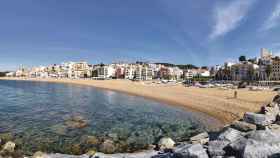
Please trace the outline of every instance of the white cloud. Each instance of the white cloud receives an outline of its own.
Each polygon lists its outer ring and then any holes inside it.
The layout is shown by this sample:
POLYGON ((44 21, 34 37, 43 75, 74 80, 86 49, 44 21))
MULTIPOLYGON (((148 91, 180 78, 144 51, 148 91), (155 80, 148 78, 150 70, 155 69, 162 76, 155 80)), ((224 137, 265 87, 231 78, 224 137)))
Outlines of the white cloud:
POLYGON ((238 27, 240 23, 245 17, 250 7, 253 3, 255 1, 251 0, 237 0, 230 3, 225 6, 217 6, 214 11, 215 26, 213 28, 212 32, 209 37, 211 38, 209 39, 214 39, 220 36, 224 35, 229 32, 233 30, 237 27, 238 27))
POLYGON ((279 25, 280 23, 280 3, 278 3, 273 11, 269 17, 264 23, 261 29, 261 30, 265 30, 263 31, 271 29, 279 25))

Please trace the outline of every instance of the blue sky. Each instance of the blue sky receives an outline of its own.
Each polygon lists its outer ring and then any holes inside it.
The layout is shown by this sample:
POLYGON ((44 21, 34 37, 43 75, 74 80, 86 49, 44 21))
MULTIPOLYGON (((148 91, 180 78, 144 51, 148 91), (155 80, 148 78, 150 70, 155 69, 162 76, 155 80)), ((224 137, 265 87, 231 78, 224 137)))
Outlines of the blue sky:
POLYGON ((241 54, 248 56, 258 56, 260 47, 265 47, 277 54, 280 53, 280 0, 267 0, 181 0, 81 0, 2 0, 0 4, 0 70, 15 69, 21 64, 28 66, 45 65, 67 61, 85 60, 91 63, 109 63, 113 61, 129 61, 142 60, 154 62, 168 62, 182 64, 191 63, 197 65, 212 65, 234 60, 241 54))

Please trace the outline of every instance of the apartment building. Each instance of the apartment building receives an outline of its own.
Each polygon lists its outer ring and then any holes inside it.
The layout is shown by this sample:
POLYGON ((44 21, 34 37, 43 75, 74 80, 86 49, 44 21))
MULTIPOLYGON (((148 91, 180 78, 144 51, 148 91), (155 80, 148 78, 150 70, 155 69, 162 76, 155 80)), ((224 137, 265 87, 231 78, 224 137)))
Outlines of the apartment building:
POLYGON ((231 74, 232 80, 240 81, 243 80, 256 80, 257 76, 259 76, 259 70, 258 72, 259 67, 258 65, 250 63, 251 62, 246 61, 245 62, 241 62, 232 66, 231 69, 231 74))
POLYGON ((273 80, 277 81, 280 80, 280 58, 278 57, 276 57, 272 59, 272 63, 271 70, 270 79, 273 80))

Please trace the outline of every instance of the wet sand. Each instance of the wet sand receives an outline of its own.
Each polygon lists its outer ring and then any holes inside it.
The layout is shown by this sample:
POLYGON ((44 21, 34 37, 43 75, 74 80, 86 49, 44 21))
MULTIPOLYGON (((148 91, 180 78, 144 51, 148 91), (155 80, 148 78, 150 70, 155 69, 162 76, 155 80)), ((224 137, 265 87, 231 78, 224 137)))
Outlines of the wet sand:
POLYGON ((5 80, 22 80, 35 81, 50 82, 72 84, 76 84, 89 86, 93 86, 99 88, 106 89, 128 93, 134 95, 141 96, 163 102, 173 106, 177 106, 198 112, 206 114, 215 118, 224 124, 228 124, 237 119, 241 118, 245 112, 249 111, 254 112, 258 111, 262 105, 269 103, 273 97, 277 93, 270 91, 250 91, 247 89, 241 89, 237 90, 238 94, 237 99, 233 98, 234 90, 224 90, 216 88, 205 88, 185 87, 182 85, 154 84, 151 84, 151 82, 134 82, 126 80, 87 80, 79 79, 75 80, 67 79, 49 79, 21 78, 0 78, 0 79, 5 80))

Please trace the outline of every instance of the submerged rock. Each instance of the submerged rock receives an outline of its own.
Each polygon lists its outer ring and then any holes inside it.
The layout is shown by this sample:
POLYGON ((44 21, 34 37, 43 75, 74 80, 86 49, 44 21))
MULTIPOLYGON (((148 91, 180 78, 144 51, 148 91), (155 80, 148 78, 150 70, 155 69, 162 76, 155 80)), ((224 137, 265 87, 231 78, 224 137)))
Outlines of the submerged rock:
POLYGON ((67 127, 65 125, 61 124, 57 124, 55 125, 50 127, 51 131, 56 134, 61 135, 66 135, 67 131, 67 127))
POLYGON ((88 124, 88 122, 86 121, 80 120, 82 121, 79 121, 69 120, 65 122, 65 125, 70 128, 85 128, 88 124))
POLYGON ((116 147, 113 141, 111 140, 105 140, 102 144, 100 148, 100 151, 107 154, 111 154, 115 152, 116 151, 116 147))
POLYGON ((86 128, 84 127, 88 126, 88 120, 85 119, 81 116, 75 116, 71 117, 67 119, 66 118, 65 125, 69 128, 86 128))
POLYGON ((8 132, 6 133, 0 133, 0 136, 1 142, 5 142, 10 141, 14 138, 13 137, 12 133, 8 132))

